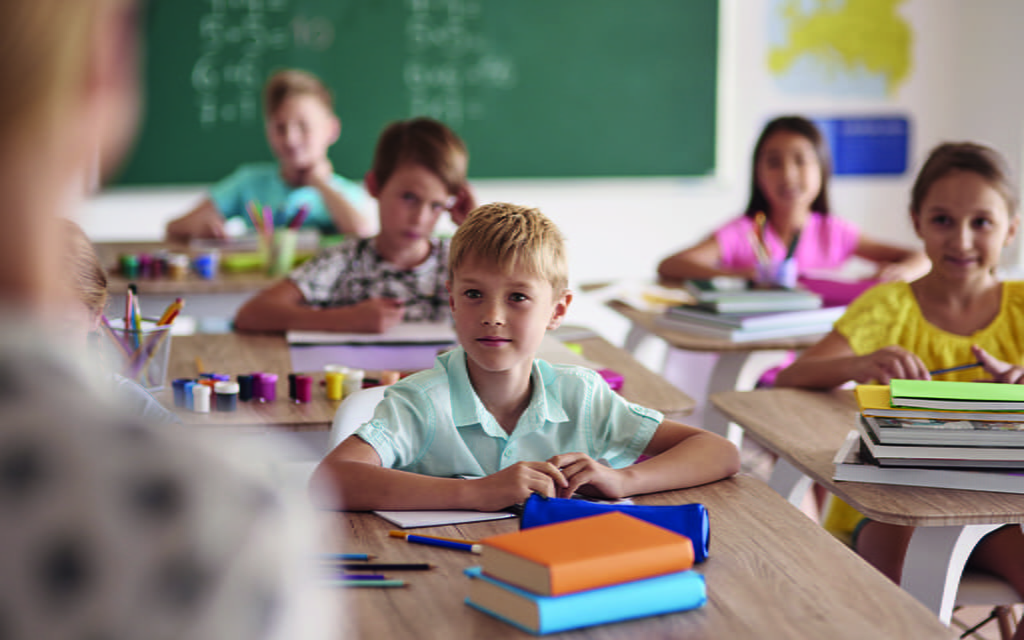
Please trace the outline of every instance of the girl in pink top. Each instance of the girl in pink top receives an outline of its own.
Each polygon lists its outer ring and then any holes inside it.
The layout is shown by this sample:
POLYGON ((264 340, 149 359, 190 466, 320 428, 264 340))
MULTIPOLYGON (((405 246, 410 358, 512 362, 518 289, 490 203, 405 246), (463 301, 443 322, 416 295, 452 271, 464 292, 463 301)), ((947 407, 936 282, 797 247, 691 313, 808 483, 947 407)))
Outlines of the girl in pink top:
POLYGON ((758 281, 757 258, 752 240, 761 228, 762 241, 772 262, 781 262, 791 244, 796 241, 793 253, 799 273, 820 269, 837 269, 853 255, 878 263, 877 279, 908 281, 928 271, 929 264, 923 253, 880 242, 863 236, 852 224, 829 215, 828 182, 831 172, 830 161, 823 136, 813 123, 799 116, 783 116, 770 121, 761 133, 754 150, 750 200, 744 215, 731 221, 700 243, 664 259, 658 267, 659 277, 669 280, 700 279, 726 275, 758 281))

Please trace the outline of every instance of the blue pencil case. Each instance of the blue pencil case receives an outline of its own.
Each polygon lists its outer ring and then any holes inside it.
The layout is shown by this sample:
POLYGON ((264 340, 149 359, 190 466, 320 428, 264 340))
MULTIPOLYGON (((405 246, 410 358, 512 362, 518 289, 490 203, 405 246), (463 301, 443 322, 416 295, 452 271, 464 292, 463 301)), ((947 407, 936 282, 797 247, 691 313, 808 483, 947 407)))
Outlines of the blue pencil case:
POLYGON ((695 563, 703 562, 708 556, 710 531, 707 511, 704 505, 699 503, 659 506, 649 506, 626 504, 607 504, 591 502, 580 499, 546 498, 534 493, 524 504, 521 519, 521 528, 525 529, 612 511, 619 511, 648 522, 662 527, 690 538, 693 545, 695 563))

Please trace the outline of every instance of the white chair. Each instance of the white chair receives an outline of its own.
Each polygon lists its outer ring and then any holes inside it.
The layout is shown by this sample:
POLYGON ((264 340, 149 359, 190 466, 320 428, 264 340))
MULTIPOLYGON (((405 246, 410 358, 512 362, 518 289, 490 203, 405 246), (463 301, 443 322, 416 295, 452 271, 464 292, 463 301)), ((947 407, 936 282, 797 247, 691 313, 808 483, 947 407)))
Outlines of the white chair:
POLYGON ((996 577, 978 572, 966 571, 961 578, 956 597, 955 609, 966 606, 976 606, 993 607, 989 616, 974 626, 965 630, 960 637, 965 639, 982 626, 994 620, 997 622, 1001 640, 1011 640, 1018 622, 1015 617, 1012 603, 1018 602, 1021 598, 1008 583, 996 577))
POLYGON ((346 438, 353 433, 363 424, 372 418, 375 407, 383 398, 387 387, 382 385, 359 390, 352 393, 341 402, 334 417, 329 435, 327 452, 331 451, 346 438))

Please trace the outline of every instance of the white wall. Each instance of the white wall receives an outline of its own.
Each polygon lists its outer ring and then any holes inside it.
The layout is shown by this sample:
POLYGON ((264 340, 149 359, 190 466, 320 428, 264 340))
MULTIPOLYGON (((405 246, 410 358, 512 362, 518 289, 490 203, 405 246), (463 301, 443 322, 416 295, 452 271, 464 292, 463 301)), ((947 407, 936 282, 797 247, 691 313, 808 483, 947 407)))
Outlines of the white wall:
MULTIPOLYGON (((943 140, 971 138, 989 142, 1006 154, 1018 173, 1024 156, 1024 86, 1020 81, 1020 68, 1024 61, 1024 45, 1018 36, 1024 26, 1024 3, 1017 0, 907 0, 900 10, 913 26, 913 67, 910 79, 888 100, 800 98, 780 92, 764 68, 768 0, 723 0, 720 104, 720 174, 715 180, 654 179, 486 181, 474 182, 480 201, 503 200, 538 206, 554 219, 569 238, 574 282, 651 277, 659 258, 702 237, 741 209, 748 196, 750 151, 764 121, 783 112, 799 112, 814 116, 905 113, 912 118, 911 171, 907 176, 888 178, 836 178, 832 186, 833 209, 871 234, 911 245, 915 240, 905 211, 912 175, 931 146, 943 140)), ((202 196, 202 185, 172 189, 130 189, 106 191, 88 205, 80 220, 95 240, 159 238, 166 220, 185 210, 202 196)))

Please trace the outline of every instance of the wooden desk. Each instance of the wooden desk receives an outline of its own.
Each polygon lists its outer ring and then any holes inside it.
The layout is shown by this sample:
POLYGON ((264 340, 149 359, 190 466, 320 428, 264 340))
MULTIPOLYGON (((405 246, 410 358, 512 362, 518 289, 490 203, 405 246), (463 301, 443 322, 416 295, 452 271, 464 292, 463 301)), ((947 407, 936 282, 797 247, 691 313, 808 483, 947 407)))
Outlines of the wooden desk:
MULTIPOLYGON (((698 610, 590 628, 584 631, 567 632, 564 637, 609 638, 677 638, 698 639, 755 638, 767 640, 894 638, 954 638, 928 610, 807 519, 763 483, 746 475, 691 489, 636 498, 642 504, 704 503, 709 510, 711 530, 710 558, 697 569, 706 576, 709 602, 698 610)), ((427 572, 392 573, 411 582, 405 589, 346 589, 346 616, 342 633, 351 638, 524 638, 530 635, 463 604, 470 582, 462 573, 478 556, 414 544, 387 537, 389 523, 369 513, 323 513, 324 517, 343 537, 327 550, 375 553, 380 561, 429 562, 437 567, 427 572)), ((516 519, 421 529, 428 534, 474 539, 517 529, 516 519)))
POLYGON ((742 426, 748 434, 780 457, 770 481, 771 485, 796 505, 812 481, 819 483, 867 516, 878 521, 918 527, 913 536, 906 557, 902 585, 937 614, 943 623, 949 623, 956 593, 967 557, 980 538, 1005 523, 1024 523, 1024 495, 875 484, 832 480, 834 468, 833 457, 857 419, 858 411, 852 392, 847 390, 821 392, 792 389, 774 389, 749 392, 723 392, 710 398, 719 409, 742 426))
MULTIPOLYGON (((688 333, 682 330, 664 326, 657 321, 661 314, 637 309, 618 301, 610 301, 609 306, 632 322, 624 346, 627 351, 634 352, 642 339, 649 334, 665 341, 670 347, 688 351, 719 353, 708 381, 708 397, 720 391, 753 389, 763 370, 781 357, 779 351, 802 350, 816 343, 822 336, 807 336, 737 343, 722 339, 688 333)), ((703 427, 728 438, 739 446, 742 439, 742 431, 709 403, 703 427)))
MULTIPOLYGON (((323 379, 323 372, 310 372, 314 379, 313 401, 307 405, 288 402, 287 375, 292 372, 291 359, 287 342, 282 335, 228 333, 173 336, 168 371, 168 385, 174 378, 193 378, 197 376, 196 357, 200 358, 207 372, 225 373, 234 376, 258 371, 278 374, 277 401, 272 403, 240 402, 237 412, 201 414, 173 407, 173 393, 169 387, 157 395, 163 404, 176 411, 185 423, 205 425, 272 425, 296 431, 328 431, 340 401, 329 401, 320 383, 323 379)), ((625 377, 621 395, 634 402, 655 409, 675 419, 681 418, 693 410, 694 400, 639 363, 631 355, 600 337, 595 336, 575 341, 582 346, 586 358, 601 366, 613 369, 625 377)))

